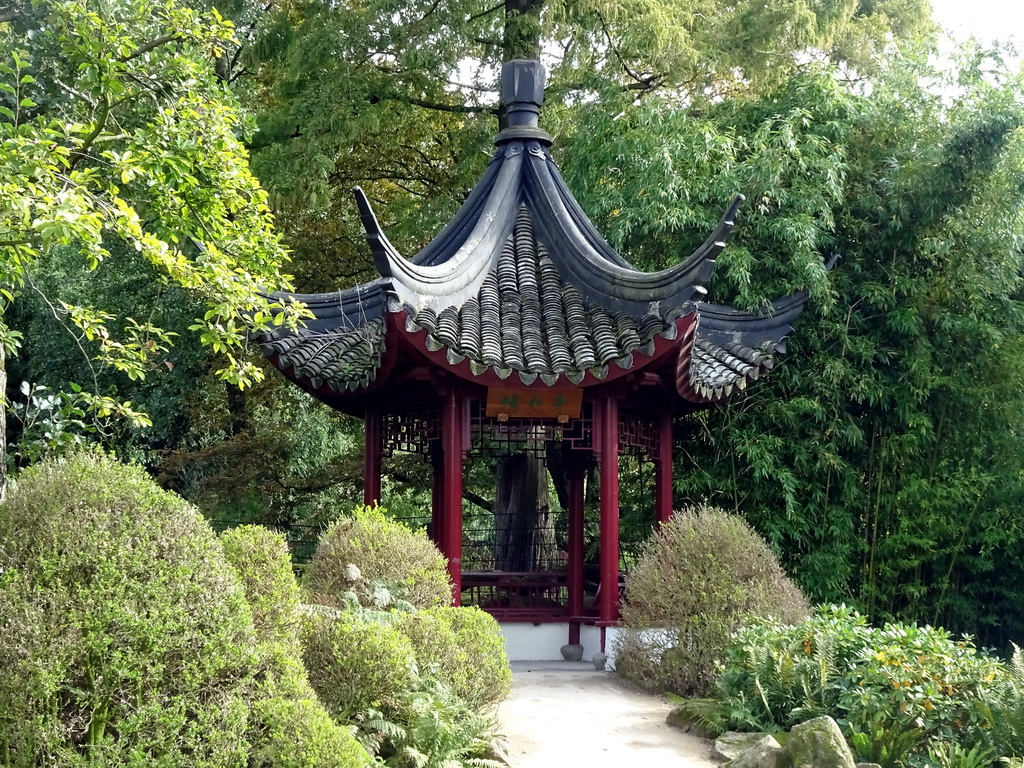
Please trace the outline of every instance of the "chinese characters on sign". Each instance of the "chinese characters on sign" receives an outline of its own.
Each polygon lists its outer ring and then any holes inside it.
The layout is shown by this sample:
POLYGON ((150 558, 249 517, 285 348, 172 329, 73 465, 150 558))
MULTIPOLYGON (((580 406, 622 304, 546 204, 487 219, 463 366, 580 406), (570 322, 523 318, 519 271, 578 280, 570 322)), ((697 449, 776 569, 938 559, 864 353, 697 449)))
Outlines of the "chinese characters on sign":
POLYGON ((582 404, 582 389, 561 389, 542 391, 489 388, 486 405, 486 415, 504 421, 511 417, 520 418, 554 418, 562 422, 580 417, 582 404))

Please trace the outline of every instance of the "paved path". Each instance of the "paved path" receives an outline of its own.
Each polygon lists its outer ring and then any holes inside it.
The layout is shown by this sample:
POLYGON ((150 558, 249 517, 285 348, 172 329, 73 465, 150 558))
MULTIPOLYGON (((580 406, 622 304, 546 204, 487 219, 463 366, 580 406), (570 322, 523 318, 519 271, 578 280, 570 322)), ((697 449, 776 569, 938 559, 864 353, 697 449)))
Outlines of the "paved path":
POLYGON ((670 706, 659 698, 634 691, 625 685, 612 673, 597 672, 591 663, 551 662, 513 662, 512 694, 499 708, 500 731, 507 737, 512 768, 560 768, 567 765, 577 765, 589 768, 614 768, 638 766, 645 768, 708 768, 721 765, 712 759, 710 743, 670 727, 664 722, 670 706))

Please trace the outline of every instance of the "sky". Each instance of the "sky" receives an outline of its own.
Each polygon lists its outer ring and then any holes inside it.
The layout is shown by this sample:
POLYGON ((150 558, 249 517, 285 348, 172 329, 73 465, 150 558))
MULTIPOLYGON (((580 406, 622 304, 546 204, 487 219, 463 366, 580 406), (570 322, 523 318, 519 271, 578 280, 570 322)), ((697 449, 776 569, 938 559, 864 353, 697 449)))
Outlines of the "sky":
POLYGON ((973 35, 986 43, 994 39, 1004 40, 1012 36, 1019 45, 1024 44, 1024 4, 1019 0, 932 0, 933 16, 940 24, 949 29, 960 39, 973 35))

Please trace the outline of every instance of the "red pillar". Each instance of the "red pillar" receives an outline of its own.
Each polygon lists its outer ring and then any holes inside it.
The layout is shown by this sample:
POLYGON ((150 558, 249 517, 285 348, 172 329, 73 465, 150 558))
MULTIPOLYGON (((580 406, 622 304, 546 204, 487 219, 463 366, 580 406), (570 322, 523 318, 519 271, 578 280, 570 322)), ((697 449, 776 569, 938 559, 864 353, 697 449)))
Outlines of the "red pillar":
POLYGON ((673 452, 672 419, 671 413, 664 413, 659 418, 659 443, 658 454, 655 459, 656 473, 655 503, 656 519, 658 525, 668 522, 673 512, 673 452))
POLYGON ((382 415, 378 409, 368 406, 365 411, 364 454, 364 505, 371 506, 380 503, 381 491, 382 424, 382 415))
POLYGON ((570 644, 578 644, 580 640, 580 623, 578 619, 583 615, 584 601, 584 468, 582 463, 577 460, 564 462, 566 466, 568 501, 568 551, 567 567, 568 609, 571 620, 568 640, 570 644))
POLYGON ((430 533, 432 541, 441 549, 443 539, 444 517, 444 497, 443 452, 438 444, 432 448, 431 458, 432 470, 432 496, 430 533))
POLYGON ((443 490, 443 521, 440 534, 440 550, 448 560, 448 570, 452 584, 454 605, 461 605, 462 499, 462 478, 464 446, 462 397, 452 389, 446 393, 442 406, 443 490))
POLYGON ((600 571, 601 575, 600 598, 600 623, 606 625, 614 623, 618 618, 619 576, 619 509, 618 486, 618 402, 611 396, 607 396, 601 404, 600 413, 601 428, 600 437, 600 463, 601 485, 600 520, 600 571))

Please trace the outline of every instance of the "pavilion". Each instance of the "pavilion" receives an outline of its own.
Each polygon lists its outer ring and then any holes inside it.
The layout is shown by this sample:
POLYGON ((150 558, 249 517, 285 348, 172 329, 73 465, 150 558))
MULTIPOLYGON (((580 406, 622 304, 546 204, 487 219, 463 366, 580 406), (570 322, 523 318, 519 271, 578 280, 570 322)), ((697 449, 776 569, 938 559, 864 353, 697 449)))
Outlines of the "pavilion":
POLYGON ((537 61, 512 61, 502 71, 502 98, 508 125, 496 136, 493 160, 454 218, 427 246, 406 260, 384 236, 364 194, 356 189, 357 201, 379 278, 356 287, 324 294, 294 296, 307 304, 314 317, 299 331, 279 330, 259 340, 263 352, 286 377, 330 407, 365 419, 364 501, 369 504, 380 499, 382 459, 395 451, 412 451, 430 460, 434 471, 430 534, 448 560, 455 601, 479 603, 503 622, 556 623, 568 627, 567 641, 578 644, 581 626, 609 627, 617 622, 620 587, 619 522, 619 455, 635 455, 654 465, 653 524, 672 515, 673 417, 721 402, 770 370, 808 296, 801 291, 757 313, 703 302, 704 288, 733 225, 742 196, 730 203, 717 227, 690 256, 664 270, 648 273, 635 268, 605 242, 568 190, 547 150, 553 139, 537 126, 545 72, 537 61), (517 541, 526 558, 505 552, 464 564, 464 548, 480 548, 463 531, 464 467, 468 458, 518 455, 556 461, 564 481, 566 504, 558 562, 529 557, 532 520, 513 533, 493 534, 483 545, 493 549, 517 541), (588 472, 597 473, 600 491, 598 568, 584 562, 584 481, 588 472))

